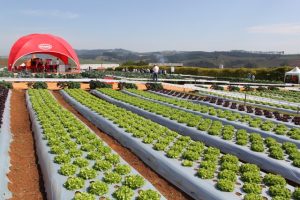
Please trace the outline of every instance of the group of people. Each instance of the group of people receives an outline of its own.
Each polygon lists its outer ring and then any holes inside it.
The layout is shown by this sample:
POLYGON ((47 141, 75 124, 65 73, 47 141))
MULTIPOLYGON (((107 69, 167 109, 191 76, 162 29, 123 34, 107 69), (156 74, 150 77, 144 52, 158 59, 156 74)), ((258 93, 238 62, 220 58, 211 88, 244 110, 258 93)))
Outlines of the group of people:
POLYGON ((31 71, 32 73, 39 72, 57 72, 58 68, 58 67, 60 64, 60 62, 58 58, 56 60, 54 64, 52 59, 33 58, 32 58, 23 63, 19 66, 14 66, 14 70, 17 71, 31 71))
POLYGON ((159 74, 163 74, 165 75, 167 74, 167 70, 160 70, 158 66, 156 64, 152 69, 146 68, 148 69, 134 69, 131 71, 128 70, 128 68, 123 68, 122 71, 125 72, 141 73, 148 73, 152 74, 152 80, 154 81, 158 81, 158 76, 159 74))
POLYGON ((255 81, 255 75, 253 74, 248 73, 248 79, 252 80, 250 81, 255 81))

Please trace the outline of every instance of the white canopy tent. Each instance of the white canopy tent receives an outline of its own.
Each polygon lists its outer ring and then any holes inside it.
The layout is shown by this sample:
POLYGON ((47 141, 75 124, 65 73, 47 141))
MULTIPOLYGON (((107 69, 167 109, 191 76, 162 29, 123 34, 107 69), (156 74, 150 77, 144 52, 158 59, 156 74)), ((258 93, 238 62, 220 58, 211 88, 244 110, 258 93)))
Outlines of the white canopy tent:
POLYGON ((300 69, 297 67, 296 67, 290 71, 286 72, 285 75, 284 82, 290 82, 298 84, 300 83, 300 69))

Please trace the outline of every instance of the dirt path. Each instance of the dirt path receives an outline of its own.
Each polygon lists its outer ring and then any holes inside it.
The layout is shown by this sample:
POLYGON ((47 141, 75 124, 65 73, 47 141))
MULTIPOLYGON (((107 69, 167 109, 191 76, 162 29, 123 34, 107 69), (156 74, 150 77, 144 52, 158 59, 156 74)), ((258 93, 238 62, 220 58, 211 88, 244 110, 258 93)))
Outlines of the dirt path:
POLYGON ((36 154, 35 153, 34 140, 31 129, 31 124, 28 113, 25 100, 25 90, 12 90, 11 103, 11 129, 13 136, 13 140, 11 144, 10 151, 11 164, 10 171, 8 175, 10 182, 8 186, 13 195, 12 200, 40 200, 45 199, 45 191, 44 191, 42 178, 38 163, 36 154))
POLYGON ((89 127, 99 136, 114 150, 126 161, 132 166, 148 180, 169 200, 181 200, 192 199, 184 193, 161 177, 145 164, 134 154, 128 149, 124 147, 120 144, 114 139, 110 136, 102 132, 94 125, 79 113, 70 105, 65 101, 58 91, 53 91, 54 96, 55 96, 59 103, 74 114, 83 122, 89 127))

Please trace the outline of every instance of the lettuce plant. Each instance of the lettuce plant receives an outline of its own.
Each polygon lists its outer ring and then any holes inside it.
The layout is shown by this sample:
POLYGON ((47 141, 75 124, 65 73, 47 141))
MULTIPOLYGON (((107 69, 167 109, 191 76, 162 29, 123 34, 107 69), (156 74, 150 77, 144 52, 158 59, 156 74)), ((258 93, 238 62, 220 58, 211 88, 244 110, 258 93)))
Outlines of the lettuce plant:
POLYGON ((218 188, 222 191, 228 192, 232 192, 234 189, 234 182, 231 181, 226 179, 219 179, 217 183, 217 188, 218 188))
POLYGON ((61 166, 59 170, 59 173, 65 176, 70 176, 75 174, 77 169, 77 166, 72 164, 65 164, 61 166))
POLYGON ((154 190, 150 190, 150 189, 148 190, 143 190, 140 192, 138 198, 137 196, 137 200, 160 200, 161 195, 155 191, 154 190))
POLYGON ((124 184, 132 189, 136 189, 142 187, 145 183, 145 182, 144 178, 139 175, 128 175, 130 176, 126 176, 125 179, 124 184))
POLYGON ((82 168, 79 173, 79 177, 80 177, 86 180, 88 179, 92 179, 96 177, 97 175, 97 171, 93 169, 86 167, 84 168, 82 168))
POLYGON ((64 187, 69 190, 75 190, 83 188, 84 184, 84 180, 82 178, 76 177, 70 177, 70 179, 69 177, 65 183, 64 182, 64 187))
POLYGON ((103 195, 107 193, 108 193, 109 189, 107 184, 103 182, 99 181, 95 181, 91 183, 88 189, 89 193, 97 195, 103 195))
POLYGON ((75 195, 74 200, 95 200, 95 196, 92 194, 91 194, 84 192, 79 192, 75 193, 75 195))
POLYGON ((122 178, 121 175, 117 174, 119 173, 109 172, 111 173, 105 173, 105 175, 103 179, 106 183, 112 184, 113 183, 117 183, 121 182, 122 178))
POLYGON ((131 200, 134 195, 134 193, 132 189, 131 189, 127 186, 122 186, 118 188, 113 194, 114 197, 118 200, 131 200))

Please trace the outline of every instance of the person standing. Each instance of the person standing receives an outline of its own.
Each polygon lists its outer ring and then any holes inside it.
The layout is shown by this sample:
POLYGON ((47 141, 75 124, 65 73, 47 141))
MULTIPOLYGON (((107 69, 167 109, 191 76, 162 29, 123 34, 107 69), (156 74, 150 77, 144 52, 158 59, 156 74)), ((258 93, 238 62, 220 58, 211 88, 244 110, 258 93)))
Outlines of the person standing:
POLYGON ((159 68, 156 64, 153 68, 153 81, 157 81, 156 82, 158 81, 158 76, 159 68))

